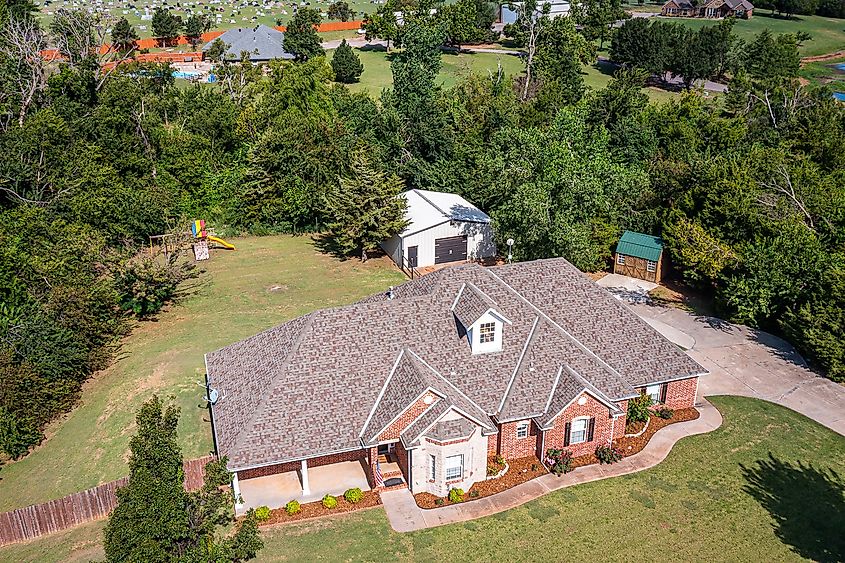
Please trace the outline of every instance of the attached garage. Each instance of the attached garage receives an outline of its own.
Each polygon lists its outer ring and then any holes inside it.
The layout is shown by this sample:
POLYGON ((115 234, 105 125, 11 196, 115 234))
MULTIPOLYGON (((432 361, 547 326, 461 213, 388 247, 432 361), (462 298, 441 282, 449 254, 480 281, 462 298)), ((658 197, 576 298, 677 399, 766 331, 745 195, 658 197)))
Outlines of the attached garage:
POLYGON ((466 200, 455 194, 414 189, 402 194, 408 201, 406 216, 409 224, 404 231, 381 244, 386 252, 402 270, 443 264, 482 260, 496 256, 492 226, 490 217, 466 200))

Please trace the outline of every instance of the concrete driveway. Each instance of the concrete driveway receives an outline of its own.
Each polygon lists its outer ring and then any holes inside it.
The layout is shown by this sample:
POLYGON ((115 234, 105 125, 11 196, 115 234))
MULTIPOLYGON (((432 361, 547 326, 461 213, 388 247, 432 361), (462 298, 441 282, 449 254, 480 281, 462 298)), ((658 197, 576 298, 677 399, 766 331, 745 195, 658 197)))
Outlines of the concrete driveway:
POLYGON ((659 321, 651 324, 660 331, 660 326, 665 325, 688 336, 692 345, 686 352, 712 373, 700 379, 699 392, 701 396, 725 394, 760 398, 783 405, 809 417, 845 436, 845 387, 812 372, 803 359, 788 342, 767 333, 728 323, 718 318, 697 316, 676 308, 638 303, 628 306, 645 321, 659 321))

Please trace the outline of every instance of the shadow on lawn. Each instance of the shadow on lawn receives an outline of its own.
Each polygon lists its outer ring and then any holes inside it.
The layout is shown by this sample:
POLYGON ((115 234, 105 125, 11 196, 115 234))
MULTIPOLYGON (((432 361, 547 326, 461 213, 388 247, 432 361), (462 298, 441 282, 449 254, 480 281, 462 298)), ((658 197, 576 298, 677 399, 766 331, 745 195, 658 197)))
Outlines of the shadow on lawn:
POLYGON ((799 461, 797 465, 777 459, 770 452, 768 460, 760 460, 752 467, 740 466, 747 483, 744 489, 766 509, 775 521, 775 534, 796 553, 803 557, 818 561, 845 561, 845 482, 841 476, 831 469, 818 469, 799 461))

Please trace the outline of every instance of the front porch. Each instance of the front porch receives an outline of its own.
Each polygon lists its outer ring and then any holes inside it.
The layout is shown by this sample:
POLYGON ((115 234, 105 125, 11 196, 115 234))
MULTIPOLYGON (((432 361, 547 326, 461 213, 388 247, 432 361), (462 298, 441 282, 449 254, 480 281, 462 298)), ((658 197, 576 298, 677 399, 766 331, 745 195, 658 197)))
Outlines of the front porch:
POLYGON ((344 461, 342 462, 312 467, 303 464, 301 469, 279 473, 237 481, 237 488, 244 503, 236 505, 236 513, 241 515, 251 508, 266 506, 272 509, 284 507, 291 499, 303 503, 318 501, 328 494, 335 496, 341 495, 350 488, 359 488, 363 491, 371 490, 365 465, 360 461, 344 461))

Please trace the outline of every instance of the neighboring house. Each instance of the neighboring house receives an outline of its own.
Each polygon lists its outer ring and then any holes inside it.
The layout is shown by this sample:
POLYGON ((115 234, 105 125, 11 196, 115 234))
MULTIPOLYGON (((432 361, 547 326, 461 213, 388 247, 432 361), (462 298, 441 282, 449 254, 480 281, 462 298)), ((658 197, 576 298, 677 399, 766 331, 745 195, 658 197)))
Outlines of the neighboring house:
MULTIPOLYGON (((513 3, 498 4, 498 12, 497 23, 505 24, 514 23, 517 19, 518 15, 517 11, 523 2, 515 2, 513 3)), ((566 0, 548 0, 544 2, 541 0, 538 4, 538 11, 543 9, 543 4, 549 4, 549 10, 548 14, 550 18, 554 18, 568 15, 571 8, 571 3, 566 0)))
MULTIPOLYGON (((219 39, 229 46, 225 55, 225 60, 236 61, 241 61, 241 53, 245 52, 249 53, 249 60, 254 63, 266 62, 275 59, 293 59, 294 55, 285 51, 284 46, 284 33, 262 24, 260 24, 253 28, 232 28, 222 34, 219 39)), ((209 42, 203 48, 203 52, 208 52, 213 42, 209 42)))
POLYGON ((429 266, 454 262, 489 259, 496 254, 490 217, 457 194, 414 189, 401 194, 408 202, 406 215, 409 225, 402 232, 381 244, 385 252, 403 269, 429 266))
POLYGON ((427 492, 444 497, 452 487, 466 489, 485 478, 488 458, 497 454, 509 459, 544 455, 549 448, 568 448, 578 457, 625 434, 627 402, 644 391, 673 409, 693 407, 702 367, 564 259, 549 259, 486 268, 473 263, 437 271, 348 306, 316 311, 206 355, 207 382, 220 398, 211 407, 215 447, 235 476, 234 487, 246 503, 238 509, 265 504, 279 506, 295 498, 306 500, 344 491, 345 483, 363 482, 373 488, 408 485, 413 493, 427 492), (286 490, 271 499, 268 491, 286 490))
POLYGON ((746 19, 750 19, 753 14, 754 6, 747 0, 712 0, 701 2, 695 4, 689 0, 670 0, 662 6, 661 15, 666 16, 717 18, 733 17, 746 19))
POLYGON ((658 237, 630 231, 625 231, 619 241, 614 254, 614 264, 613 273, 642 279, 656 283, 660 283, 664 272, 663 247, 662 240, 658 237))

